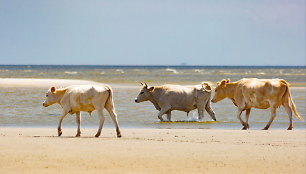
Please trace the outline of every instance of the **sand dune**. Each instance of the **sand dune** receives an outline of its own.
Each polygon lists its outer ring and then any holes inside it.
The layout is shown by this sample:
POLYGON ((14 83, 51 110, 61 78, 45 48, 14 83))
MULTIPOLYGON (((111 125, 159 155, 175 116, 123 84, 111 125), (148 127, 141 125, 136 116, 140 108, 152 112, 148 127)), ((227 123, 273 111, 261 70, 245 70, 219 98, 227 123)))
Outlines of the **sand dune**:
POLYGON ((56 128, 0 128, 0 173, 88 173, 236 173, 267 173, 271 174, 292 173, 306 173, 305 163, 306 164, 305 152, 306 148, 305 131, 301 130, 288 131, 284 130, 262 131, 221 130, 189 129, 184 130, 180 129, 122 129, 123 138, 116 138, 114 129, 104 129, 101 138, 92 138, 97 129, 89 129, 83 128, 81 138, 75 138, 76 129, 71 129, 63 128, 63 137, 56 137, 56 128))

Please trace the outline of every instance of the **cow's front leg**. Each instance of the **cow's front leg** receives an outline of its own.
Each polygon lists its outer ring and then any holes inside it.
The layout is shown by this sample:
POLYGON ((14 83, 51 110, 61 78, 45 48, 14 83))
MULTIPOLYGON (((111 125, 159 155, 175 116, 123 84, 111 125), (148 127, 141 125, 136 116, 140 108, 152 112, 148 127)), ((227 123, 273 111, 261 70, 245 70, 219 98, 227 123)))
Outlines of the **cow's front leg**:
POLYGON ((80 128, 81 118, 81 114, 79 110, 77 113, 76 111, 76 121, 78 126, 77 131, 76 137, 79 137, 81 134, 80 128))
POLYGON ((60 118, 58 128, 58 136, 61 136, 62 134, 61 127, 62 121, 64 118, 68 113, 67 111, 63 111, 63 112, 60 118))
POLYGON ((101 109, 102 110, 97 110, 98 112, 100 123, 99 128, 95 136, 95 137, 99 137, 101 133, 102 128, 105 120, 105 118, 103 114, 103 110, 101 109))
POLYGON ((167 120, 170 121, 171 121, 171 111, 170 110, 166 112, 167 116, 167 120))
POLYGON ((164 115, 168 110, 169 112, 170 107, 165 107, 161 108, 161 109, 159 113, 158 114, 158 118, 161 120, 159 121, 164 121, 162 117, 162 115, 164 115))

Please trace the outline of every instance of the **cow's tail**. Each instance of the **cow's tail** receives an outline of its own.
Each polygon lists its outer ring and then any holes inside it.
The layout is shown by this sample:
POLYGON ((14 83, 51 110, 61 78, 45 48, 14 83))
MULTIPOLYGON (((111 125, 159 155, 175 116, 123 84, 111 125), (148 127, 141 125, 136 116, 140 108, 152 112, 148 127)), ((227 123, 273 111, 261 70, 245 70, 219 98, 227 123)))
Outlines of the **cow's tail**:
POLYGON ((108 105, 112 107, 113 107, 113 102, 112 95, 113 97, 113 92, 110 86, 106 86, 106 90, 107 90, 109 94, 107 99, 105 103, 105 107, 108 108, 108 105))
POLYGON ((299 114, 297 112, 295 105, 295 103, 294 103, 290 93, 289 86, 289 82, 288 84, 285 80, 281 80, 281 83, 284 83, 286 86, 286 91, 284 96, 286 97, 288 96, 289 98, 291 107, 294 114, 297 118, 303 122, 304 122, 303 118, 299 116, 299 114))
POLYGON ((206 82, 202 82, 201 85, 204 91, 211 92, 212 88, 210 84, 206 82))

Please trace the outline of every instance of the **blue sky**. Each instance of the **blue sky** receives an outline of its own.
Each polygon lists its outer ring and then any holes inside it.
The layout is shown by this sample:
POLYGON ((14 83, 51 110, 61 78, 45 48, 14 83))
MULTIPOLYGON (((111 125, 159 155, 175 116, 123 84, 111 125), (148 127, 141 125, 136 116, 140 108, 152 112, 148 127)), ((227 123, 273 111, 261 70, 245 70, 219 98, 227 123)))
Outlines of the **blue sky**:
POLYGON ((92 0, 88 1, 78 0, 71 1, 63 0, 0 0, 0 64, 69 64, 102 65, 179 65, 183 63, 190 65, 305 65, 305 0, 258 0, 254 1, 238 0, 110 0, 92 0))

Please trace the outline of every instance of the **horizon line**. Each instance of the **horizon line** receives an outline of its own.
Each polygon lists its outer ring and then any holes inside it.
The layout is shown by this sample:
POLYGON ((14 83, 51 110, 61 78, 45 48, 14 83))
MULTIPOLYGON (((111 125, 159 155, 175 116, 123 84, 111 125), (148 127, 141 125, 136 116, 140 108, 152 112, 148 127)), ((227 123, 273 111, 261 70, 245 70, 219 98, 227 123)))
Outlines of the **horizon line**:
POLYGON ((96 65, 92 64, 0 64, 0 66, 109 66, 109 67, 113 66, 117 66, 134 67, 142 67, 140 66, 155 67, 157 66, 162 67, 306 67, 306 65, 154 65, 150 64, 136 65, 115 65, 109 64, 105 65, 99 64, 96 65))

